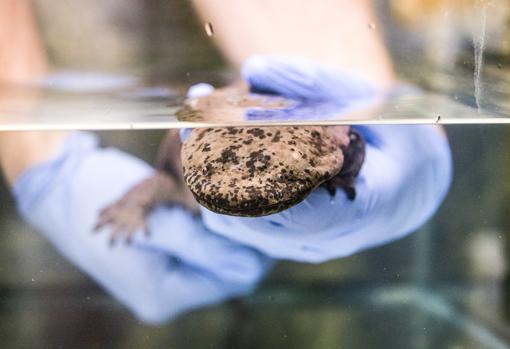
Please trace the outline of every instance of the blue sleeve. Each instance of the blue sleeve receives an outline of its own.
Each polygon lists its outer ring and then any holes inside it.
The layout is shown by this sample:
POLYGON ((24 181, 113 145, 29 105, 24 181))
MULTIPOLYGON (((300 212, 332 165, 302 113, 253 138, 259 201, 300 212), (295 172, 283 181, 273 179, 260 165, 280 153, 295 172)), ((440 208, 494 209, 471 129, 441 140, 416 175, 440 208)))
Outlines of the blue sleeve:
POLYGON ((67 258, 96 281, 144 321, 158 323, 190 309, 219 302, 227 298, 247 293, 253 289, 269 267, 270 261, 254 249, 215 234, 205 228, 200 219, 179 208, 162 207, 154 211, 147 219, 152 235, 148 238, 138 236, 131 246, 120 244, 114 248, 109 247, 107 234, 93 234, 92 231, 100 209, 116 200, 135 184, 153 173, 153 169, 145 163, 116 149, 99 149, 95 135, 83 132, 75 132, 68 138, 57 155, 51 160, 32 167, 21 175, 14 185, 13 190, 20 214, 35 228, 40 232, 67 258))

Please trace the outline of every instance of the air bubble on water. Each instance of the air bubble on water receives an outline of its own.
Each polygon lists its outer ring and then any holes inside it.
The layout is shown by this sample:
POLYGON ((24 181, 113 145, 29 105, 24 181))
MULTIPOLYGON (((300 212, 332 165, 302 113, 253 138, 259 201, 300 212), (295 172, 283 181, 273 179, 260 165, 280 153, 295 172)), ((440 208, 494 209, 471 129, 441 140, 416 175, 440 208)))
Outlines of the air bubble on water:
POLYGON ((212 24, 210 22, 206 22, 204 26, 206 34, 210 37, 214 34, 214 30, 212 24))

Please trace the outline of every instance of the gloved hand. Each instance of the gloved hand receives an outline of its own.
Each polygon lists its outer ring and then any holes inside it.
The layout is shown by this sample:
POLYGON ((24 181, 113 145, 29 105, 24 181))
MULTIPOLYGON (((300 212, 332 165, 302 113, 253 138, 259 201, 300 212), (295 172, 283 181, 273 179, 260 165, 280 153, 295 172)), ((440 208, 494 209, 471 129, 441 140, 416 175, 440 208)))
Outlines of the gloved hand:
MULTIPOLYGON (((374 125, 370 126, 353 126, 366 140, 366 158, 355 184, 357 194, 354 201, 348 200, 344 192, 339 190, 333 198, 324 188, 318 188, 303 202, 285 211, 265 217, 245 218, 221 215, 202 209, 203 220, 207 227, 217 233, 258 249, 271 257, 309 262, 320 262, 349 255, 364 249, 390 242, 412 232, 422 225, 435 212, 445 196, 451 182, 452 172, 451 156, 447 139, 437 127, 429 125, 374 125)), ((242 68, 242 76, 254 91, 271 93, 299 99, 329 102, 334 100, 348 105, 374 95, 376 90, 367 82, 355 75, 333 69, 308 60, 297 58, 266 56, 254 56, 246 61, 242 68)), ((202 87, 190 90, 192 96, 207 93, 207 88, 202 87)))

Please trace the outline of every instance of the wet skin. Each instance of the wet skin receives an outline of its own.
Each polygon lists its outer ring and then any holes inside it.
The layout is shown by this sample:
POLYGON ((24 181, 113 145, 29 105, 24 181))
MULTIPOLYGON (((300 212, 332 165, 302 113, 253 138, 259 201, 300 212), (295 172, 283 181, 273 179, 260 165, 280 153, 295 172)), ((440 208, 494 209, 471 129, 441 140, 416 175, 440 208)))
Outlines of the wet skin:
POLYGON ((303 200, 317 187, 322 186, 334 197, 337 188, 343 189, 350 200, 355 200, 354 182, 364 161, 365 145, 362 136, 347 126, 258 127, 193 129, 183 148, 177 130, 170 130, 161 144, 155 165, 156 173, 135 186, 120 199, 102 210, 95 227, 96 231, 107 226, 111 228, 111 244, 122 238, 129 243, 134 233, 141 228, 149 235, 145 219, 153 208, 159 205, 174 205, 183 207, 197 214, 199 210, 198 202, 208 209, 223 214, 250 217, 262 216, 279 212, 295 205, 303 200))
POLYGON ((256 217, 276 213, 298 204, 320 185, 324 185, 333 196, 337 186, 345 189, 349 198, 354 200, 355 194, 353 183, 363 162, 364 154, 364 144, 361 137, 347 126, 307 126, 297 127, 284 126, 282 127, 239 127, 196 129, 192 131, 182 150, 184 177, 186 183, 199 203, 210 210, 222 214, 247 217, 256 217))

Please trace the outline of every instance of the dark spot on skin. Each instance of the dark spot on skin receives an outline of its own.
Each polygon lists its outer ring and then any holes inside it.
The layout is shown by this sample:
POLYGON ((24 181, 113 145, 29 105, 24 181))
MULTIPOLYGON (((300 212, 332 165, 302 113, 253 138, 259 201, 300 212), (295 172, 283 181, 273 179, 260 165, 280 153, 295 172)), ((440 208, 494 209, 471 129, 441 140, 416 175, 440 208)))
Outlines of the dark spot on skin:
POLYGON ((249 174, 250 177, 254 177, 256 171, 263 171, 269 167, 270 156, 266 155, 264 155, 264 151, 262 150, 257 150, 259 151, 254 151, 249 154, 249 159, 245 164, 248 170, 249 174))
POLYGON ((233 127, 228 127, 227 130, 228 134, 231 135, 235 135, 240 132, 239 129, 237 129, 233 127))
POLYGON ((279 131, 277 131, 274 136, 272 140, 270 141, 274 143, 276 142, 279 142, 281 138, 281 132, 279 131))
POLYGON ((239 158, 236 151, 240 146, 232 146, 226 149, 225 149, 221 152, 221 156, 215 160, 215 162, 224 164, 228 163, 239 164, 239 158))
POLYGON ((197 141, 203 140, 202 139, 208 131, 209 130, 213 130, 211 129, 205 129, 207 130, 202 130, 197 137, 197 141))
POLYGON ((253 135, 254 137, 258 137, 259 139, 263 139, 266 137, 265 132, 263 129, 259 128, 252 128, 247 131, 247 133, 253 135))

